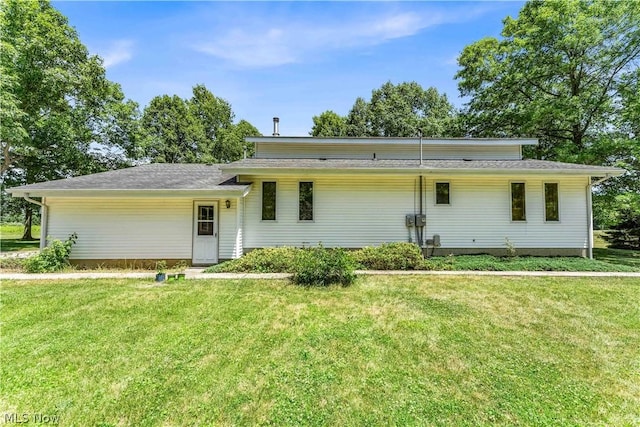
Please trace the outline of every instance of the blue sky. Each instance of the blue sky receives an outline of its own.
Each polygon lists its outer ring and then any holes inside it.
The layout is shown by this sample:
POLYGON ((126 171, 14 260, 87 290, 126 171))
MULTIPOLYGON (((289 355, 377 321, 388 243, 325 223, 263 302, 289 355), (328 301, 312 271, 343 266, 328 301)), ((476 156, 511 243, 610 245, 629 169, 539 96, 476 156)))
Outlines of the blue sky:
POLYGON ((369 99, 372 90, 387 82, 415 81, 426 88, 432 86, 445 93, 456 106, 462 106, 454 76, 457 70, 456 58, 465 46, 486 36, 499 36, 505 16, 516 16, 523 2, 216 2, 194 1, 173 2, 157 1, 118 2, 53 1, 53 5, 64 14, 91 52, 102 56, 110 80, 120 83, 126 96, 138 102, 142 109, 154 96, 166 94, 189 98, 194 85, 202 83, 216 95, 230 101, 237 120, 246 119, 268 136, 272 131, 271 117, 279 116, 281 135, 307 135, 312 125, 312 117, 328 109, 345 116, 358 96, 369 99))

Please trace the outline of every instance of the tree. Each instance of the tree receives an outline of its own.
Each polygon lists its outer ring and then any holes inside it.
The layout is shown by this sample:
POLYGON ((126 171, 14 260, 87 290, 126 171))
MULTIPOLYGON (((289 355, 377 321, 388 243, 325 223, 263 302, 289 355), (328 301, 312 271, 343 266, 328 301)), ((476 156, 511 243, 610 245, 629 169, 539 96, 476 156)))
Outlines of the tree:
POLYGON ((182 163, 223 163, 237 160, 243 157, 245 149, 252 154, 253 147, 245 147, 244 137, 259 135, 259 131, 244 119, 237 124, 233 123, 234 115, 230 105, 226 100, 216 97, 203 85, 195 85, 192 98, 185 100, 176 95, 172 96, 165 95, 154 97, 144 111, 142 125, 147 136, 144 152, 146 157, 153 162, 182 163))
POLYGON ((313 120, 314 124, 310 133, 313 137, 341 137, 347 135, 347 124, 345 118, 330 110, 328 110, 315 117, 314 115, 313 120))
MULTIPOLYGON (((123 157, 123 153, 135 151, 131 144, 137 143, 135 135, 122 135, 118 141, 111 140, 107 134, 118 127, 126 133, 127 125, 121 126, 118 122, 125 118, 117 111, 124 98, 119 87, 106 79, 101 59, 90 55, 65 17, 52 7, 47 0, 32 1, 0 0, 0 37, 3 46, 0 52, 1 112, 2 129, 0 133, 2 149, 1 173, 4 185, 16 185, 61 178, 104 169, 123 157), (130 144, 124 148, 118 144, 130 144)), ((31 239, 31 205, 25 203, 25 239, 31 239)), ((138 107, 133 103, 128 103, 129 113, 138 107)))
POLYGON ((574 0, 548 2, 535 0, 526 4, 515 19, 506 17, 501 39, 486 38, 465 47, 458 61, 461 68, 456 75, 461 95, 471 97, 467 106, 471 130, 474 134, 489 136, 537 136, 542 140, 534 155, 539 158, 563 160, 577 155, 591 144, 594 135, 607 131, 613 116, 619 113, 619 96, 628 87, 630 75, 637 69, 637 61, 640 55, 640 9, 637 2, 615 2, 600 0, 574 0))
POLYGON ((164 95, 153 98, 144 111, 142 123, 148 137, 146 155, 152 162, 169 163, 184 163, 209 162, 207 151, 208 146, 204 126, 191 112, 187 103, 176 95, 172 96, 164 95))
POLYGON ((397 85, 387 82, 378 89, 373 91, 368 110, 368 119, 371 136, 410 137, 420 134, 431 137, 453 136, 455 117, 455 110, 444 94, 440 95, 436 89, 432 87, 425 90, 415 82, 405 82, 397 85))
POLYGON ((420 134, 427 137, 459 136, 461 132, 457 113, 444 94, 440 95, 435 88, 423 89, 417 82, 405 82, 397 85, 387 82, 378 89, 373 90, 370 102, 358 96, 353 106, 346 117, 342 117, 331 111, 327 111, 314 118, 314 126, 310 134, 317 136, 345 136, 361 137, 365 136, 382 137, 414 137, 420 134))
POLYGON ((485 38, 466 47, 459 58, 460 71, 456 74, 461 95, 470 97, 465 114, 470 133, 479 136, 532 136, 540 138, 539 146, 525 150, 525 155, 542 159, 624 167, 628 172, 624 176, 607 181, 596 190, 594 198, 594 216, 601 222, 607 222, 607 211, 620 205, 614 201, 618 195, 629 191, 640 195, 640 156, 639 127, 640 106, 638 62, 640 58, 640 8, 637 1, 620 2, 601 0, 573 0, 548 2, 536 0, 526 3, 516 19, 506 17, 501 39, 485 38))

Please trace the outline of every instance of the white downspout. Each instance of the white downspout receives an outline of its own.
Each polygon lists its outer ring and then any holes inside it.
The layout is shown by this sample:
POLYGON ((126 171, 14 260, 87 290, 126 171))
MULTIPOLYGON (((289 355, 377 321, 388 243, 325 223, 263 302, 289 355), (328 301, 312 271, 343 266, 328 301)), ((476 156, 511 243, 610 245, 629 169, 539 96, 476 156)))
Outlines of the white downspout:
POLYGON ((588 258, 593 260, 593 222, 592 199, 592 190, 593 186, 597 185, 612 177, 612 175, 607 174, 605 177, 592 183, 591 181, 591 177, 589 177, 589 183, 586 188, 587 194, 587 220, 588 242, 588 258))
POLYGON ((40 207, 41 221, 40 246, 40 250, 44 249, 46 245, 47 230, 48 216, 48 208, 45 203, 45 198, 43 197, 42 202, 40 202, 31 198, 27 192, 23 197, 25 200, 40 207))

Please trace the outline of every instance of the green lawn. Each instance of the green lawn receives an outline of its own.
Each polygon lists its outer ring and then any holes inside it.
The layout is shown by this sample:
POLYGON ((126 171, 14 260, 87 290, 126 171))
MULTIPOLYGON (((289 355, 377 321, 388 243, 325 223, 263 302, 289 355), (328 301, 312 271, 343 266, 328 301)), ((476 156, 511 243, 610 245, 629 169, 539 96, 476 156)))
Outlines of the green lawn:
POLYGON ((24 282, 4 281, 0 290, 2 333, 0 375, 0 412, 56 414, 63 425, 427 425, 637 425, 640 419, 640 280, 636 278, 565 278, 399 277, 360 277, 353 287, 299 288, 282 281, 187 281, 169 285, 137 280, 38 281, 24 282))
POLYGON ((40 226, 32 226, 32 236, 38 240, 28 241, 22 241, 21 239, 23 232, 23 227, 21 224, 9 223, 0 224, 0 251, 3 252, 30 250, 35 250, 39 248, 40 226))

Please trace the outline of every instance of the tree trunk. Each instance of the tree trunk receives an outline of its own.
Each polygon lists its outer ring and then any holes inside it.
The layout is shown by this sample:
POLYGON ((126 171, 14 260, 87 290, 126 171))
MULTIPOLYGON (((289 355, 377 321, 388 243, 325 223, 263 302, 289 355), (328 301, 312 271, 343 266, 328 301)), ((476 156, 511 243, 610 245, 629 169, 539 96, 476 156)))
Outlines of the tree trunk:
POLYGON ((24 230, 22 240, 29 240, 27 241, 35 240, 32 235, 32 227, 33 213, 32 208, 30 203, 27 203, 25 207, 24 230))

